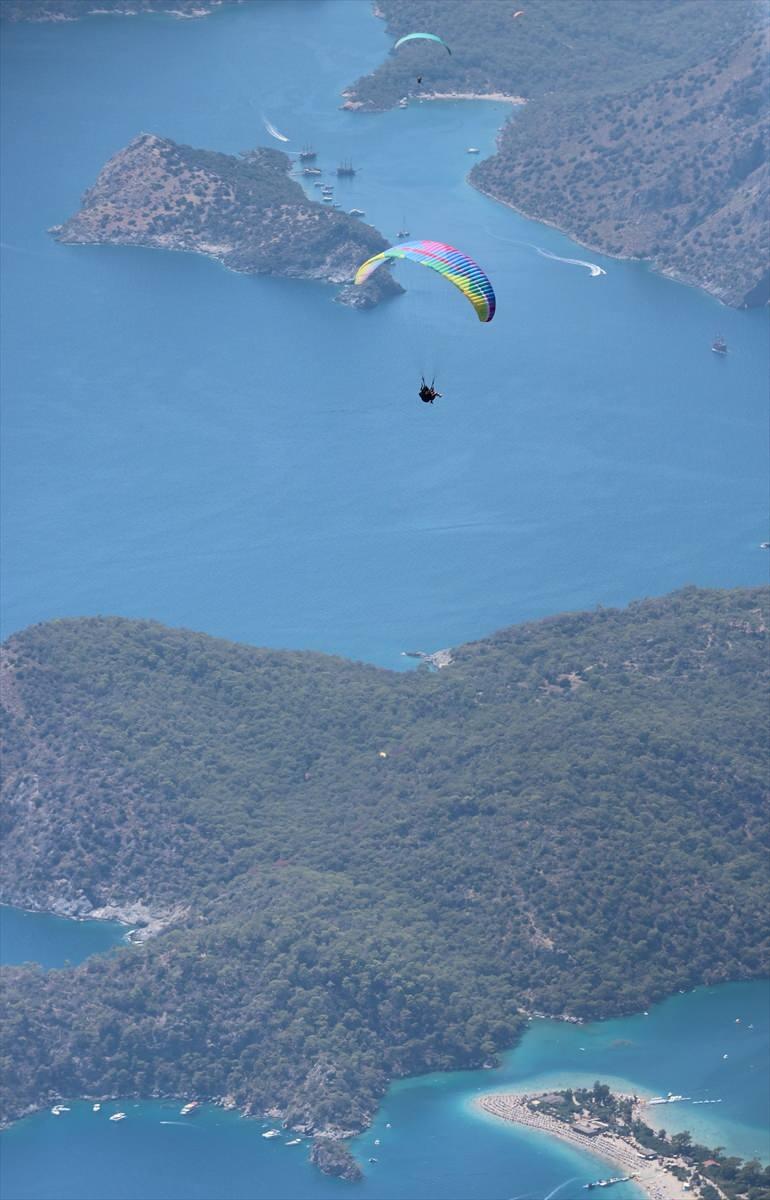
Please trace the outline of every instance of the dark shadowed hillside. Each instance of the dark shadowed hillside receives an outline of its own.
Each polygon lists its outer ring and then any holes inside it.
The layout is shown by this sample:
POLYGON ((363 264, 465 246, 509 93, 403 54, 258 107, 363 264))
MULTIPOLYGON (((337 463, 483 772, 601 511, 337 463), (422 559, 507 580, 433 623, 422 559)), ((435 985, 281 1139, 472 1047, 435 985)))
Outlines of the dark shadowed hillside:
POLYGON ((125 913, 138 903, 165 928, 145 943, 67 970, 7 969, 3 1113, 10 1118, 55 1096, 182 1094, 225 1097, 254 1110, 276 1106, 289 1122, 309 1128, 362 1126, 394 1075, 480 1063, 514 1040, 524 1009, 592 1016, 634 1010, 681 987, 766 973, 765 771, 766 589, 708 592, 687 589, 668 598, 518 626, 457 650, 445 670, 396 674, 318 654, 260 650, 136 620, 65 620, 31 628, 8 642, 2 663, 5 727, 4 900, 81 916, 106 907, 125 913))

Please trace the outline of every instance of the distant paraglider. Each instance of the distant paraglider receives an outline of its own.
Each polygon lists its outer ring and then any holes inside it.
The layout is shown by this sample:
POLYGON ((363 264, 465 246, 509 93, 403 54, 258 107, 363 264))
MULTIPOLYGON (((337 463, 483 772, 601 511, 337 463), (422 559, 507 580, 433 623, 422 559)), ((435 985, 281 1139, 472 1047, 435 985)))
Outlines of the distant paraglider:
POLYGON ((417 240, 392 246, 367 260, 357 270, 354 282, 358 285, 363 284, 384 261, 395 258, 407 259, 432 268, 451 282, 463 293, 472 305, 480 321, 486 324, 493 319, 496 308, 496 298, 490 279, 476 262, 452 246, 438 242, 426 240, 417 240))
POLYGON ((414 32, 401 37, 395 44, 393 48, 395 51, 401 46, 406 43, 413 40, 429 40, 443 45, 447 52, 451 55, 452 51, 443 39, 437 35, 426 32, 414 32))

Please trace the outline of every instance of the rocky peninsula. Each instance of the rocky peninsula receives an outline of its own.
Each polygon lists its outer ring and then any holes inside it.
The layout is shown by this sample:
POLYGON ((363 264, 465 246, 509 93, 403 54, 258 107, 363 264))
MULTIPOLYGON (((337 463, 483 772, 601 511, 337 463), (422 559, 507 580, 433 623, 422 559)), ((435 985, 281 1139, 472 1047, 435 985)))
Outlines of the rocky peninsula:
MULTIPOLYGON (((276 149, 257 149, 238 156, 196 149, 150 133, 141 133, 104 165, 94 185, 83 195, 81 210, 49 231, 60 243, 128 245, 195 252, 213 258, 235 271, 349 285, 359 263, 388 245, 380 233, 360 220, 308 199, 300 184, 289 177, 291 159, 276 149)), ((362 288, 348 288, 336 298, 355 307, 369 307, 403 290, 384 266, 362 288)))

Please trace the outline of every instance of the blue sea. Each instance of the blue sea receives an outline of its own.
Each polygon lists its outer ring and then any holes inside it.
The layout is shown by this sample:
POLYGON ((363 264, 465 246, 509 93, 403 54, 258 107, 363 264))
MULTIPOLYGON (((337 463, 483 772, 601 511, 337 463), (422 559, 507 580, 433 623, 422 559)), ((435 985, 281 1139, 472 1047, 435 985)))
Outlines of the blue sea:
MULTIPOLYGON (((731 586, 765 582, 767 564, 757 544, 767 537, 766 460, 767 313, 730 311, 700 292, 657 277, 644 265, 606 259, 478 194, 466 183, 470 144, 491 154, 499 126, 517 112, 496 103, 426 103, 368 117, 340 111, 342 88, 380 62, 390 43, 368 0, 254 0, 201 21, 100 17, 77 23, 5 26, 2 39, 4 414, 2 482, 4 634, 52 617, 100 613, 147 617, 255 644, 325 650, 399 668, 403 649, 434 649, 479 637, 521 619, 659 594, 684 584, 731 586), (105 160, 143 130, 232 154, 267 142, 262 113, 290 138, 289 151, 313 142, 325 171, 350 156, 360 172, 336 190, 389 237, 400 229, 459 245, 487 268, 498 294, 496 321, 483 327, 459 294, 430 272, 398 267, 407 295, 362 315, 335 304, 330 286, 236 275, 201 257, 129 248, 58 246, 45 231, 74 212, 105 160), (415 397, 421 371, 435 372, 445 399, 428 408, 415 397), (601 265, 605 276, 540 255, 536 249, 601 265), (709 352, 717 330, 731 346, 725 361, 709 352)), ((77 1101, 60 1119, 43 1112, 3 1133, 2 1200, 320 1200, 359 1195, 370 1200, 571 1200, 607 1166, 477 1114, 471 1103, 478 1092, 550 1078, 566 1084, 604 1078, 723 1101, 721 1105, 669 1106, 664 1116, 742 1154, 765 1154, 768 986, 733 984, 670 1000, 644 1016, 579 1028, 538 1021, 499 1071, 442 1075, 394 1084, 373 1127, 354 1146, 368 1173, 359 1186, 325 1179, 307 1165, 305 1148, 261 1139, 263 1126, 211 1108, 178 1125, 178 1106, 126 1101, 121 1124, 77 1101)), ((3 920, 5 961, 33 959, 52 969, 110 947, 123 930, 6 912, 3 920)), ((621 1185, 616 1200, 636 1198, 634 1185, 621 1185)))
POLYGON ((469 144, 492 153, 497 128, 517 110, 495 103, 425 103, 375 116, 340 111, 342 88, 381 60, 390 43, 368 0, 252 2, 198 21, 155 16, 4 27, 2 52, 4 345, 3 580, 5 633, 54 616, 102 613, 147 617, 257 644, 331 651, 396 667, 403 649, 431 649, 466 641, 525 618, 663 593, 684 584, 731 586, 764 582, 767 562, 757 543, 767 538, 766 445, 767 314, 728 310, 706 295, 654 275, 645 265, 602 258, 476 192, 466 183, 469 144), (318 284, 236 275, 201 257, 133 248, 59 246, 45 232, 74 212, 105 160, 141 130, 232 153, 268 142, 261 114, 291 139, 288 150, 313 142, 325 171, 350 156, 360 172, 337 192, 389 237, 402 228, 463 247, 489 271, 498 295, 497 317, 484 327, 458 292, 435 274, 407 263, 397 269, 408 294, 363 315, 331 302, 336 289, 318 284), (421 370, 435 370, 444 401, 424 407, 415 396, 421 370), (539 255, 533 247, 602 265, 603 277, 539 255), (709 351, 715 331, 726 335, 731 354, 723 361, 709 351))
MULTIPOLYGON (((97 1114, 90 1103, 74 1100, 60 1117, 44 1112, 15 1124, 0 1136, 0 1196, 8 1200, 470 1200, 579 1200, 585 1182, 611 1174, 606 1163, 481 1113, 473 1103, 481 1093, 510 1090, 541 1090, 553 1086, 591 1086, 597 1078, 642 1094, 673 1092, 691 1097, 687 1102, 649 1110, 655 1128, 689 1129, 696 1138, 742 1156, 769 1159, 770 981, 729 984, 678 995, 644 1014, 581 1026, 536 1020, 497 1070, 437 1074, 399 1081, 391 1087, 371 1128, 351 1145, 366 1174, 358 1185, 325 1178, 307 1163, 308 1143, 287 1147, 291 1134, 267 1141, 260 1136, 275 1122, 246 1120, 213 1107, 202 1108, 191 1118, 180 1117, 181 1102, 106 1102, 97 1114), (107 1118, 120 1110, 126 1120, 114 1124, 107 1118)), ((108 935, 115 939, 120 927, 97 931, 98 922, 67 922, 40 914, 32 925, 17 909, 2 910, 2 931, 15 930, 14 952, 3 937, 4 961, 32 960, 44 946, 51 965, 61 965, 65 952, 73 963, 104 949, 108 935), (51 952, 58 938, 59 959, 51 952)), ((612 1189, 617 1200, 641 1200, 634 1183, 612 1189)))

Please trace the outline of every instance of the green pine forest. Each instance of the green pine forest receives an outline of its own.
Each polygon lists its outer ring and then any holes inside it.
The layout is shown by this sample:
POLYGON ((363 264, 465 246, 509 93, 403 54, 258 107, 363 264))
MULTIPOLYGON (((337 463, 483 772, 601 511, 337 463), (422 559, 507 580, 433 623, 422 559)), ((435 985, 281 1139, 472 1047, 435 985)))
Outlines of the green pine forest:
POLYGON ((5 762, 2 822, 6 902, 85 915, 96 907, 142 902, 169 924, 148 940, 64 969, 4 968, 1 1117, 7 1121, 55 1098, 166 1095, 229 1099, 247 1111, 277 1108, 289 1124, 308 1130, 354 1130, 366 1125, 390 1079, 407 1074, 483 1064, 514 1042, 529 1012, 592 1018, 636 1011, 682 987, 767 974, 770 955, 760 936, 768 906, 766 795, 767 588, 710 591, 688 588, 667 597, 519 625, 455 650, 449 667, 398 673, 315 653, 264 650, 144 621, 109 618, 67 619, 35 626, 10 639, 3 652, 5 762))

